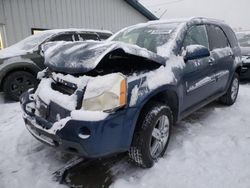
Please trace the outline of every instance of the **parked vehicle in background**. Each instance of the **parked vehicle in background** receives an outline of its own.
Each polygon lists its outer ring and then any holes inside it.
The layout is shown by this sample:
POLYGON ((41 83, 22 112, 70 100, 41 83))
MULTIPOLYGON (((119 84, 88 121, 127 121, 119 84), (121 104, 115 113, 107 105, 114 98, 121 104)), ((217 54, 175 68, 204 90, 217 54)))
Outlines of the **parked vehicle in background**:
POLYGON ((238 95, 239 83, 238 75, 241 68, 241 58, 240 49, 235 34, 229 26, 222 22, 215 20, 203 18, 192 18, 183 20, 155 21, 129 27, 122 30, 104 42, 87 41, 83 43, 58 43, 45 49, 45 64, 48 68, 39 74, 41 81, 36 91, 30 90, 22 95, 20 102, 24 113, 24 119, 26 127, 35 138, 51 146, 88 158, 96 158, 128 151, 130 157, 137 165, 147 168, 151 167, 157 159, 163 156, 167 148, 171 134, 173 124, 196 110, 217 99, 225 105, 233 105, 238 95))
POLYGON ((236 33, 237 37, 241 47, 242 59, 243 64, 242 71, 240 74, 240 78, 243 80, 249 80, 250 78, 250 31, 246 31, 244 32, 240 32, 236 33))
POLYGON ((42 45, 47 42, 60 41, 73 41, 96 40, 105 40, 113 34, 108 31, 97 30, 79 29, 64 29, 56 30, 51 30, 43 31, 34 35, 30 36, 19 42, 11 46, 0 51, 0 89, 4 91, 6 96, 14 100, 19 100, 19 96, 25 91, 30 88, 37 86, 37 81, 36 77, 37 73, 45 68, 44 59, 40 52, 42 45))

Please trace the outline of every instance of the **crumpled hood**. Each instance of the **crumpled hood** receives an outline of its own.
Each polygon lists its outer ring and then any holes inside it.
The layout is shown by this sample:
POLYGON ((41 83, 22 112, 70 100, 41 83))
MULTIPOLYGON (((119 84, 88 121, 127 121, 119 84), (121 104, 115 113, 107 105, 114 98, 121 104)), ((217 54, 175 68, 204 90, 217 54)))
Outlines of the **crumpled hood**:
POLYGON ((148 59, 158 64, 165 65, 166 59, 161 56, 157 55, 157 54, 140 47, 120 42, 100 41, 86 41, 82 42, 58 42, 48 43, 43 46, 44 55, 45 61, 45 65, 49 67, 52 71, 56 71, 65 73, 74 74, 84 73, 93 70, 101 61, 106 55, 118 49, 123 50, 127 54, 136 56, 148 59))

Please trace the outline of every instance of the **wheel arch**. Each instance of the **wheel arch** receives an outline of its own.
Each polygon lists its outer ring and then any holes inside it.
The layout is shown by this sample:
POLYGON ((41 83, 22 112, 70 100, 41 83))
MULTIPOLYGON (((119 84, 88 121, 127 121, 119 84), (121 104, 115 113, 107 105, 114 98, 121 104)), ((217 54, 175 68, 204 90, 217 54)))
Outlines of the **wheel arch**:
POLYGON ((150 95, 151 96, 147 98, 141 106, 140 109, 139 114, 135 123, 135 130, 134 132, 138 129, 137 124, 137 123, 141 117, 148 105, 152 103, 160 103, 165 104, 169 106, 173 114, 173 117, 174 123, 178 120, 179 116, 179 98, 176 91, 172 89, 164 89, 166 90, 161 90, 150 95))
POLYGON ((21 62, 20 63, 16 63, 13 65, 7 66, 3 68, 0 72, 0 90, 4 89, 3 88, 3 85, 4 81, 7 77, 8 76, 14 72, 21 71, 26 71, 32 74, 36 77, 36 75, 40 70, 41 69, 37 66, 29 63, 25 63, 21 62))

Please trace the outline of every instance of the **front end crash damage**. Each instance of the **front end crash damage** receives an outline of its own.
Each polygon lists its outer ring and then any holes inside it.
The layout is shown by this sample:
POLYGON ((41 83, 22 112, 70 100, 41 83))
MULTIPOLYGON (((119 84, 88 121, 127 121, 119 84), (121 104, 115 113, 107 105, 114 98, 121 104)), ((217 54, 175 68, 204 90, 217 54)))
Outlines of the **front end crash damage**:
POLYGON ((135 45, 128 44, 120 42, 109 42, 87 41, 85 42, 59 42, 47 43, 43 48, 44 51, 45 65, 50 68, 51 71, 54 71, 69 74, 81 74, 86 73, 94 75, 102 75, 114 72, 130 73, 128 71, 150 70, 154 69, 160 66, 165 64, 166 59, 144 48, 141 48, 135 45))
MULTIPOLYGON (((144 57, 126 53, 123 49, 116 49, 107 53, 107 50, 101 55, 102 59, 98 58, 99 62, 90 68, 89 64, 76 65, 67 72, 67 69, 62 69, 61 64, 53 62, 53 65, 39 74, 41 81, 35 92, 31 90, 22 95, 21 100, 21 105, 24 112, 24 118, 26 126, 33 136, 39 140, 52 146, 55 146, 65 151, 74 153, 88 158, 99 157, 128 150, 133 136, 133 132, 136 121, 139 114, 138 102, 140 97, 142 98, 152 89, 158 85, 155 82, 155 73, 160 72, 166 74, 165 69, 160 63, 144 57), (78 72, 78 68, 82 70, 82 73, 78 72)), ((52 59, 53 55, 49 54, 52 59)))

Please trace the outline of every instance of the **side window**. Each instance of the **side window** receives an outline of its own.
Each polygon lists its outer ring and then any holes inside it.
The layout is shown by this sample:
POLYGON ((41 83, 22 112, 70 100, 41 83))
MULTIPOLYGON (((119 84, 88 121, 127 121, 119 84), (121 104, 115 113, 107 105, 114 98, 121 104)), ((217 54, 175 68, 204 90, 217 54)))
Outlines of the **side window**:
POLYGON ((209 48, 209 45, 207 33, 205 25, 196 25, 198 26, 193 26, 188 30, 183 42, 183 44, 184 50, 187 46, 192 45, 202 45, 208 48, 209 48))
POLYGON ((51 39, 51 41, 75 41, 75 37, 74 34, 61 34, 63 35, 59 35, 51 39))
POLYGON ((218 49, 223 48, 230 46, 227 38, 221 28, 217 26, 212 25, 208 25, 207 29, 208 31, 210 47, 210 50, 218 49))
POLYGON ((99 36, 101 40, 105 40, 109 38, 111 35, 111 34, 102 33, 98 33, 99 36))
POLYGON ((83 33, 79 34, 78 35, 79 41, 92 40, 99 40, 98 36, 96 34, 92 34, 83 33))

